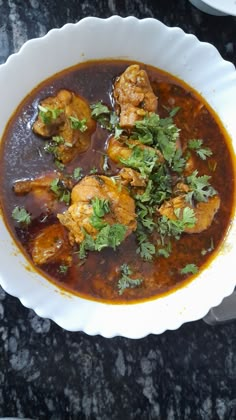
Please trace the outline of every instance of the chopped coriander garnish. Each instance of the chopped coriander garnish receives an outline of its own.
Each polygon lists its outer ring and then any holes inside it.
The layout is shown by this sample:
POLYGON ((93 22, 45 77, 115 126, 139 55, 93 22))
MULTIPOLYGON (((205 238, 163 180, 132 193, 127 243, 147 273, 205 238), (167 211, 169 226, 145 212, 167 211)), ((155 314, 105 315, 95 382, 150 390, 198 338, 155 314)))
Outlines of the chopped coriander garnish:
POLYGON ((188 148, 195 151, 198 156, 203 160, 206 160, 206 158, 212 156, 212 152, 210 148, 206 147, 207 148, 202 148, 203 140, 199 139, 192 139, 188 141, 188 148))
POLYGON ((124 225, 118 223, 116 224, 110 225, 108 224, 100 230, 96 239, 95 244, 95 249, 99 251, 106 247, 110 247, 114 250, 122 243, 125 238, 127 227, 124 225))
POLYGON ((198 267, 194 264, 186 264, 186 266, 180 270, 180 273, 183 274, 195 274, 199 271, 198 267))
POLYGON ((157 161, 157 155, 154 149, 142 148, 138 146, 134 146, 132 149, 132 152, 128 159, 120 158, 120 162, 124 165, 129 167, 135 169, 139 170, 142 176, 145 178, 151 173, 157 161))
POLYGON ((58 269, 59 273, 62 274, 66 274, 68 271, 69 267, 66 265, 60 265, 58 269))
POLYGON ((130 277, 133 273, 129 266, 126 264, 124 264, 120 266, 121 276, 119 280, 118 281, 118 291, 119 295, 122 295, 127 288, 134 288, 139 286, 142 284, 143 280, 142 278, 138 278, 134 279, 130 277))
POLYGON ((154 255, 155 255, 156 250, 154 244, 153 244, 148 240, 148 236, 140 223, 141 222, 138 222, 138 226, 136 232, 137 240, 139 245, 136 251, 141 257, 143 259, 146 261, 150 261, 152 260, 154 255))
POLYGON ((156 252, 155 245, 150 242, 141 242, 138 248, 137 249, 137 253, 140 254, 141 258, 146 261, 151 261, 156 252))
POLYGON ((102 217, 106 214, 110 212, 110 204, 108 199, 101 199, 97 197, 96 197, 91 200, 91 202, 92 206, 94 215, 98 217, 102 217))
POLYGON ((98 102, 91 105, 90 104, 91 111, 92 109, 91 116, 96 118, 96 119, 100 116, 104 114, 110 114, 111 111, 109 109, 106 105, 102 104, 102 102, 98 102))
POLYGON ((70 121, 71 125, 71 128, 75 130, 80 130, 78 131, 85 132, 87 130, 87 126, 86 124, 87 120, 85 118, 80 120, 80 119, 76 118, 78 117, 69 116, 70 121))
POLYGON ((90 235, 83 229, 84 236, 84 240, 81 243, 79 249, 79 257, 81 260, 86 258, 87 255, 87 251, 95 251, 95 241, 91 235, 90 235))
POLYGON ((171 246, 171 242, 169 241, 164 245, 166 246, 158 248, 157 253, 158 256, 163 256, 161 257, 168 258, 170 256, 172 248, 171 246))
POLYGON ((114 134, 115 138, 119 138, 123 132, 123 130, 119 125, 119 119, 117 115, 114 111, 109 110, 109 108, 101 102, 98 102, 91 105, 90 106, 91 110, 92 110, 91 114, 92 118, 96 120, 101 126, 109 131, 113 131, 114 129, 114 134))
POLYGON ((78 167, 74 169, 73 174, 73 178, 77 181, 81 180, 83 176, 82 172, 82 168, 80 167, 78 167))
POLYGON ((84 230, 85 237, 80 245, 79 254, 80 259, 86 258, 87 251, 100 251, 106 247, 110 247, 114 250, 122 243, 125 238, 127 227, 124 225, 118 223, 111 225, 107 224, 103 227, 101 229, 95 239, 84 230))
POLYGON ((171 164, 176 152, 176 142, 179 137, 179 131, 180 131, 174 123, 171 116, 161 119, 158 114, 153 113, 148 113, 142 120, 135 122, 135 128, 132 133, 131 138, 138 139, 141 143, 149 145, 160 150, 165 160, 166 160, 170 166, 171 164))
POLYGON ((106 216, 104 215, 110 212, 110 205, 108 200, 106 199, 101 199, 97 197, 96 197, 91 200, 91 201, 93 212, 92 216, 90 218, 90 222, 94 228, 100 230, 108 224, 101 219, 106 216))
POLYGON ((39 116, 40 116, 42 120, 45 125, 51 124, 52 121, 57 119, 58 117, 63 111, 62 109, 51 109, 51 108, 40 105, 38 105, 39 112, 39 116))
POLYGON ((166 237, 171 237, 171 236, 178 240, 183 232, 185 228, 190 228, 194 226, 196 222, 196 218, 193 209, 189 207, 185 207, 182 212, 182 216, 180 213, 180 209, 176 209, 175 212, 176 220, 172 220, 168 218, 164 215, 158 219, 157 225, 158 229, 159 234, 160 233, 162 240, 166 237))
POLYGON ((56 163, 56 161, 59 161, 58 152, 58 147, 63 144, 65 144, 65 141, 63 137, 61 136, 53 136, 51 140, 45 142, 45 146, 44 147, 45 152, 48 153, 52 154, 55 157, 55 163, 58 167, 58 163, 56 163))
POLYGON ((65 167, 65 165, 57 159, 55 159, 54 162, 57 168, 61 171, 63 171, 65 167))
POLYGON ((58 178, 56 178, 51 182, 50 186, 51 192, 52 190, 59 200, 59 201, 64 202, 68 205, 69 205, 70 201, 70 192, 64 185, 62 181, 58 178))
POLYGON ((89 172, 89 174, 96 174, 98 171, 99 170, 95 167, 91 168, 91 170, 89 172))
POLYGON ((31 223, 31 216, 28 212, 24 207, 20 207, 18 206, 14 208, 12 212, 12 217, 16 222, 28 225, 31 223))
POLYGON ((193 199, 200 202, 205 202, 207 201, 209 197, 213 196, 216 194, 216 190, 210 185, 209 181, 211 177, 207 175, 198 176, 198 172, 196 169, 191 175, 186 178, 187 183, 191 191, 186 194, 186 201, 190 203, 192 203, 193 199))

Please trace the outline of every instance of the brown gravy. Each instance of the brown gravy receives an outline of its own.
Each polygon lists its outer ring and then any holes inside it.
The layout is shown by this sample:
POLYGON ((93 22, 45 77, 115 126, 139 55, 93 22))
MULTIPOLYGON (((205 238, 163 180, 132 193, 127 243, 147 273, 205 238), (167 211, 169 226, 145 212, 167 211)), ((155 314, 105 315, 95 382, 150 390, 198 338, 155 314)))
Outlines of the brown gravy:
MULTIPOLYGON (((115 251, 108 248, 100 252, 91 252, 83 264, 79 264, 78 254, 74 254, 72 267, 64 274, 58 272, 58 264, 46 264, 42 269, 36 268, 51 281, 64 288, 87 298, 118 303, 145 300, 170 291, 194 277, 181 275, 178 268, 194 262, 200 268, 206 265, 216 252, 229 226, 233 206, 235 185, 234 170, 229 144, 217 118, 197 93, 176 78, 157 69, 142 65, 148 73, 154 92, 159 97, 158 112, 161 116, 166 116, 165 107, 169 107, 171 101, 181 108, 173 120, 181 130, 180 135, 181 144, 191 138, 204 138, 204 146, 211 148, 213 155, 206 161, 199 161, 199 171, 211 176, 211 183, 220 195, 221 205, 210 228, 199 234, 184 234, 179 241, 173 241, 173 250, 169 258, 158 257, 151 262, 146 262, 137 256, 134 234, 130 235, 115 251), (123 295, 118 295, 117 284, 119 276, 119 268, 124 262, 132 267, 133 272, 137 272, 145 279, 140 287, 127 289, 123 295), (203 255, 203 250, 208 250, 213 242, 215 248, 203 255)), ((113 80, 131 63, 124 61, 99 61, 79 65, 58 74, 42 83, 28 95, 15 112, 7 126, 2 140, 0 177, 1 181, 1 205, 6 222, 13 237, 30 260, 30 240, 42 227, 52 223, 56 218, 50 215, 44 222, 44 216, 30 200, 30 196, 16 196, 11 188, 16 180, 33 178, 51 170, 53 165, 52 157, 43 151, 43 140, 32 132, 32 124, 35 120, 39 101, 48 96, 56 94, 58 90, 64 88, 78 93, 92 103, 102 101, 110 107, 113 105, 111 95, 113 80), (12 220, 11 213, 15 206, 25 206, 32 215, 33 222, 27 229, 23 229, 12 220)), ((84 176, 95 166, 99 174, 103 174, 102 155, 109 135, 107 131, 97 126, 88 151, 80 155, 67 166, 67 171, 71 173, 77 166, 82 167, 84 176)), ((110 161, 110 166, 114 175, 119 170, 110 161)))

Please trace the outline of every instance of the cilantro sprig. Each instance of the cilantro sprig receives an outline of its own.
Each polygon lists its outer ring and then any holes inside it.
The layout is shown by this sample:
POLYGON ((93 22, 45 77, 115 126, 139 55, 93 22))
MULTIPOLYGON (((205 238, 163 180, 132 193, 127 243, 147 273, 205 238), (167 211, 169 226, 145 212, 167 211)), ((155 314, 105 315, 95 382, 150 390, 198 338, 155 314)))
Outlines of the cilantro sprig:
POLYGON ((142 148, 138 146, 134 146, 132 149, 131 155, 126 159, 124 158, 120 158, 120 162, 124 165, 131 168, 139 170, 143 178, 147 178, 147 177, 152 171, 156 164, 158 157, 155 150, 150 148, 142 148))
POLYGON ((84 240, 81 242, 79 250, 79 258, 82 259, 86 258, 87 254, 87 251, 100 251, 105 248, 110 246, 114 251, 122 243, 125 238, 127 227, 124 225, 118 223, 111 225, 107 224, 101 228, 96 238, 94 238, 83 229, 84 236, 84 240))
POLYGON ((114 131, 114 134, 115 138, 119 138, 123 132, 123 130, 121 127, 120 128, 118 115, 113 111, 112 111, 105 105, 100 101, 98 102, 90 105, 92 118, 96 120, 101 126, 109 131, 114 131))
POLYGON ((174 211, 176 219, 170 219, 164 215, 159 218, 157 224, 157 228, 160 235, 163 240, 167 237, 174 237, 176 240, 180 239, 181 234, 184 232, 185 228, 190 228, 194 226, 196 222, 196 218, 193 209, 189 207, 184 207, 181 213, 180 207, 174 211))
POLYGON ((70 191, 66 188, 64 184, 59 178, 55 178, 51 183, 50 185, 50 189, 56 196, 60 202, 64 202, 65 204, 69 205, 70 201, 70 197, 71 195, 70 191))
POLYGON ((23 207, 16 206, 13 210, 12 213, 12 218, 17 222, 21 224, 29 225, 31 222, 31 216, 29 212, 23 207))
POLYGON ((40 105, 38 105, 39 113, 39 115, 45 125, 49 125, 50 124, 58 118, 60 114, 64 112, 63 109, 54 109, 40 105))
POLYGON ((187 264, 181 269, 180 270, 180 274, 197 274, 199 270, 197 266, 193 263, 189 264, 187 264))
POLYGON ((186 178, 187 185, 189 186, 190 190, 186 195, 186 201, 192 204, 194 199, 195 200, 199 202, 205 202, 209 199, 208 198, 213 196, 217 193, 215 189, 210 185, 209 181, 212 177, 207 175, 198 176, 198 171, 196 170, 186 178))
POLYGON ((190 139, 188 142, 188 148, 191 150, 195 151, 198 156, 203 160, 205 160, 213 154, 210 148, 206 147, 202 147, 203 143, 203 140, 201 139, 190 139))
POLYGON ((97 197, 96 197, 91 200, 91 202, 93 213, 90 218, 90 222, 92 226, 96 229, 100 230, 108 224, 103 220, 104 216, 110 212, 110 205, 109 200, 105 199, 101 199, 97 197))
POLYGON ((142 278, 133 278, 129 277, 133 274, 133 272, 130 267, 126 264, 122 264, 120 268, 121 276, 119 280, 118 281, 118 291, 119 295, 122 295, 127 288, 134 288, 139 286, 142 284, 143 280, 142 278))
POLYGON ((69 116, 70 123, 73 130, 78 130, 82 132, 85 132, 87 129, 87 122, 86 118, 81 119, 77 119, 79 118, 73 116, 69 116))
POLYGON ((160 150, 164 158, 168 163, 171 166, 173 160, 176 153, 176 142, 179 137, 179 129, 174 123, 171 115, 166 118, 160 118, 159 114, 152 113, 148 113, 141 121, 136 121, 134 130, 132 132, 131 138, 139 140, 142 143, 153 147, 160 150))

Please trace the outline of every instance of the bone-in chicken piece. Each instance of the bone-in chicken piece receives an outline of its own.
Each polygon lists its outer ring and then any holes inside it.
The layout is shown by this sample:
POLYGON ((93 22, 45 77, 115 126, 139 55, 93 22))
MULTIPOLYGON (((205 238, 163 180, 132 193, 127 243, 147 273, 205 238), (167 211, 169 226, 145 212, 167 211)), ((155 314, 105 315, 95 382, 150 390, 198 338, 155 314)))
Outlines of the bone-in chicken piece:
MULTIPOLYGON (((187 207, 192 208, 194 211, 196 222, 193 227, 187 227, 183 230, 187 233, 199 233, 207 229, 211 224, 220 206, 220 199, 218 195, 209 198, 207 202, 198 202, 195 207, 191 206, 190 204, 186 202, 185 198, 182 194, 182 196, 178 196, 169 200, 162 204, 158 211, 162 216, 165 216, 171 220, 177 220, 175 212, 176 209, 183 209, 187 207)), ((180 215, 181 218, 181 212, 180 215)))
POLYGON ((96 125, 95 121, 91 118, 91 113, 89 105, 85 99, 74 93, 67 90, 60 90, 56 96, 49 97, 40 102, 41 109, 33 126, 33 131, 37 134, 45 138, 49 138, 56 137, 60 139, 55 149, 55 157, 63 163, 68 163, 79 153, 86 151, 90 144, 91 134, 95 129, 96 125), (81 125, 77 122, 85 121, 81 125), (41 111, 43 107, 45 111, 41 111))
POLYGON ((65 213, 56 215, 60 221, 69 231, 69 239, 71 244, 83 242, 85 236, 84 231, 88 233, 95 239, 99 231, 91 224, 91 217, 93 213, 93 208, 91 203, 92 199, 96 198, 108 200, 110 208, 110 210, 103 218, 104 222, 111 225, 119 223, 127 227, 126 236, 136 229, 137 224, 136 222, 135 205, 134 201, 129 194, 128 190, 119 183, 114 182, 111 178, 104 176, 86 176, 72 190, 71 198, 72 204, 65 213))
POLYGON ((46 227, 31 241, 30 248, 33 261, 36 265, 40 265, 48 263, 57 262, 61 262, 64 264, 70 265, 72 259, 70 251, 71 251, 71 247, 68 240, 68 235, 66 229, 59 223, 57 223, 46 227))
POLYGON ((39 209, 43 210, 47 209, 53 211, 59 211, 59 207, 58 198, 52 190, 51 188, 52 182, 57 180, 59 181, 59 185, 65 189, 71 189, 73 185, 71 179, 64 177, 60 174, 56 172, 52 172, 34 179, 29 179, 16 181, 13 186, 14 192, 18 195, 23 195, 30 194, 34 201, 37 205, 39 209))
POLYGON ((128 67, 120 77, 116 81, 114 87, 114 92, 113 92, 115 100, 120 116, 120 127, 129 129, 133 127, 136 121, 142 119, 147 112, 156 112, 157 108, 157 98, 153 91, 146 71, 141 69, 139 65, 135 64, 128 67))
POLYGON ((63 182, 65 186, 69 188, 72 187, 71 179, 63 177, 59 174, 55 172, 51 172, 53 173, 46 174, 37 178, 33 179, 28 179, 20 181, 16 181, 13 186, 14 192, 17 194, 26 194, 30 192, 31 191, 38 189, 50 189, 51 184, 53 180, 58 179, 59 179, 63 182))
POLYGON ((132 139, 127 140, 127 142, 122 140, 122 138, 120 139, 116 139, 113 137, 111 137, 108 144, 107 153, 110 158, 116 163, 118 163, 122 165, 120 161, 121 158, 127 160, 132 154, 133 148, 136 146, 143 150, 147 150, 154 151, 156 152, 158 160, 161 164, 164 160, 163 156, 159 150, 151 148, 150 146, 147 146, 141 143, 137 140, 130 140, 132 139), (131 147, 127 146, 129 144, 131 147))

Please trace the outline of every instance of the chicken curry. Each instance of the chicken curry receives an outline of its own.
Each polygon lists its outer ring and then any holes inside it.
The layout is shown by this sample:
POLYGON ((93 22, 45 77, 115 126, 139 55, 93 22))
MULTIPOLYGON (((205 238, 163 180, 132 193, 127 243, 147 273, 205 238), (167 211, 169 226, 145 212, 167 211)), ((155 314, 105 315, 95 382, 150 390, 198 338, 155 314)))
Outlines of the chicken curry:
POLYGON ((9 230, 23 251, 43 275, 63 288, 87 298, 116 303, 140 301, 158 296, 184 284, 198 274, 214 256, 229 226, 233 206, 235 185, 233 164, 228 140, 217 118, 198 94, 178 79, 151 66, 119 60, 110 62, 104 60, 81 64, 56 75, 35 88, 20 105, 6 127, 1 146, 1 207, 9 230))

